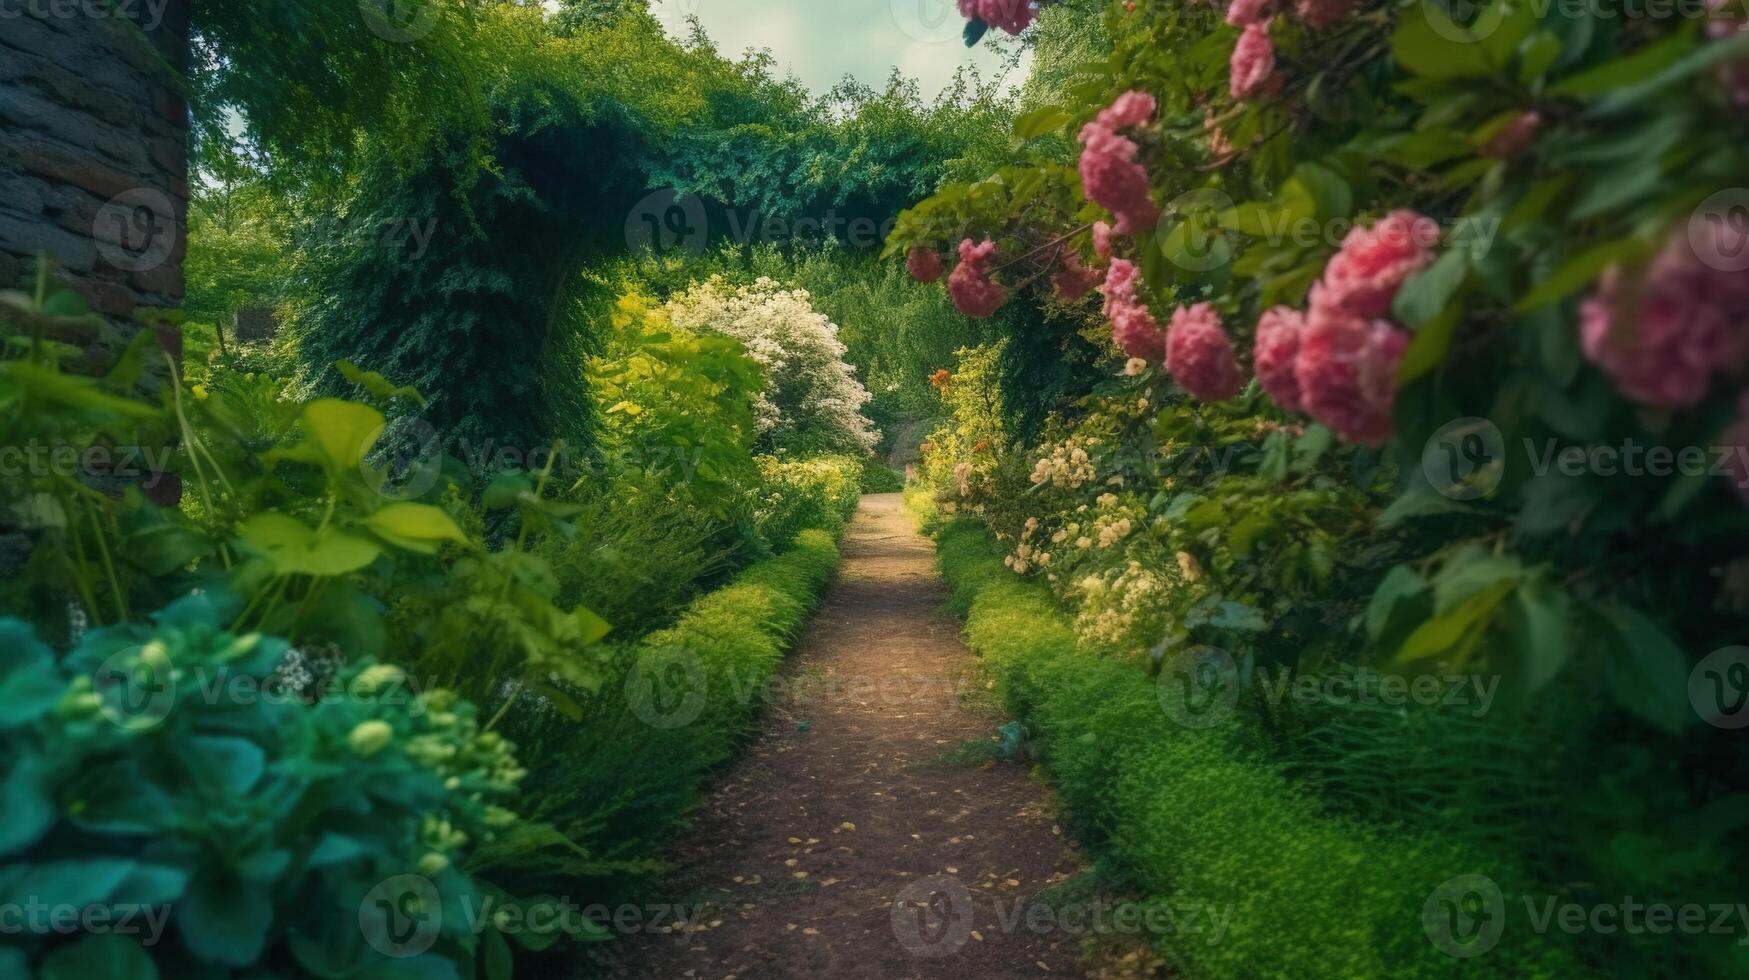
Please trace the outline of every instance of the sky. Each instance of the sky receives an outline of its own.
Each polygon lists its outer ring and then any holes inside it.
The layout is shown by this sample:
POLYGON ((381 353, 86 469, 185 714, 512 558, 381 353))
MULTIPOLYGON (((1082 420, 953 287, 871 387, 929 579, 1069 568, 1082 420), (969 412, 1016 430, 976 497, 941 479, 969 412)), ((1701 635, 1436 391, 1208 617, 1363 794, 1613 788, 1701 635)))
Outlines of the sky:
MULTIPOLYGON (((969 51, 960 39, 964 22, 953 0, 653 0, 652 8, 672 35, 685 36, 687 16, 697 16, 723 55, 736 58, 747 48, 770 48, 781 71, 794 74, 814 93, 824 93, 848 74, 872 86, 881 88, 894 65, 919 83, 925 98, 938 94, 961 64, 975 65, 988 81, 998 74, 1004 57, 987 39, 969 51)), ((1018 86, 1024 79, 1029 59, 1005 79, 1010 86, 1018 86)))

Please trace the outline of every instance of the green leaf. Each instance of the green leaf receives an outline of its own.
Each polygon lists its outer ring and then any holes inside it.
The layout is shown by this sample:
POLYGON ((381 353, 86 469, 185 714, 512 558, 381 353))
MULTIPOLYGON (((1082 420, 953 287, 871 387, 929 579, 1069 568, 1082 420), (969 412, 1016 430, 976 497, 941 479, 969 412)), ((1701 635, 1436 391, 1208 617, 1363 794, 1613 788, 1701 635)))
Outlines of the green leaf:
POLYGON ((160 413, 155 406, 107 394, 99 389, 95 380, 65 374, 30 361, 12 360, 0 362, 0 375, 9 379, 29 397, 69 408, 103 412, 129 418, 149 418, 160 413))
POLYGON ((488 928, 485 933, 483 942, 484 950, 485 980, 512 980, 514 969, 514 959, 511 951, 501 932, 495 928, 488 928))
POLYGON ((1439 367, 1444 361, 1462 314, 1462 306, 1451 306, 1421 326, 1413 335, 1398 366, 1397 378, 1400 385, 1415 380, 1439 367))
POLYGON ((1478 33, 1459 25, 1436 3, 1426 2, 1414 5, 1401 16, 1391 41, 1391 49, 1398 64, 1410 73, 1433 79, 1466 79, 1487 77, 1495 72, 1478 33))
POLYGON ((1367 633, 1372 642, 1377 644, 1392 633, 1391 624, 1402 619, 1405 611, 1418 614, 1414 621, 1421 622, 1432 612, 1430 586, 1410 565, 1398 565, 1389 572, 1372 595, 1365 616, 1367 633))
POLYGON ((1421 327, 1445 311, 1451 298, 1462 284, 1469 270, 1469 250, 1459 247, 1445 249, 1435 262, 1405 282, 1396 295, 1392 309, 1399 321, 1412 328, 1421 327))
POLYGON ((176 910, 177 928, 190 952, 208 962, 241 968, 256 964, 265 950, 267 935, 273 920, 273 907, 265 886, 233 877, 216 877, 197 878, 176 910))
POLYGON ((384 416, 376 410, 363 404, 335 399, 321 399, 304 406, 302 417, 307 435, 329 464, 336 469, 356 468, 387 426, 384 416))
POLYGON ((1516 312, 1525 312, 1562 299, 1595 281, 1609 265, 1644 254, 1647 245, 1635 236, 1625 236, 1600 243, 1565 261, 1514 307, 1516 312))
POLYGON ((1572 603, 1567 593, 1538 576, 1529 580, 1515 593, 1511 611, 1513 633, 1526 694, 1533 693, 1554 679, 1568 660, 1572 651, 1571 622, 1572 603))
POLYGON ((1395 662, 1406 663, 1436 658, 1442 658, 1455 665, 1464 663, 1492 620, 1501 603, 1514 587, 1514 581, 1502 581, 1465 601, 1450 611, 1424 623, 1407 638, 1397 652, 1395 662))
POLYGON ((1353 192, 1348 182, 1328 167, 1312 162, 1302 162, 1295 167, 1291 179, 1304 188, 1314 202, 1318 216, 1325 219, 1347 218, 1353 211, 1353 192))
POLYGON ((1070 114, 1059 106, 1051 105, 1039 108, 1023 114, 1016 119, 1013 129, 1014 135, 1021 140, 1029 140, 1058 130, 1071 119, 1070 114))
POLYGON ((380 545, 367 539, 331 528, 319 536, 313 529, 286 515, 268 510, 252 517, 238 530, 241 540, 262 553, 271 561, 279 575, 303 574, 319 577, 335 577, 363 569, 375 561, 382 554, 380 545))
POLYGON ((190 740, 186 761, 196 781, 220 793, 239 797, 248 793, 260 780, 266 770, 266 754, 261 747, 249 739, 237 736, 195 736, 190 740))
POLYGON ((362 524, 387 542, 403 549, 424 554, 434 554, 441 542, 448 541, 463 544, 469 544, 467 536, 447 512, 434 506, 411 503, 395 503, 382 508, 363 520, 362 524))
POLYGON ((33 631, 22 622, 0 620, 0 731, 33 723, 54 706, 68 690, 68 684, 59 676, 52 653, 36 639, 33 631))
POLYGON ((347 381, 365 388, 370 393, 386 400, 398 398, 414 402, 423 408, 429 404, 418 390, 409 386, 397 386, 381 374, 362 370, 348 360, 341 360, 335 363, 336 368, 347 381))
POLYGON ((1634 609, 1617 605, 1598 608, 1597 612, 1604 624, 1611 655, 1610 670, 1611 686, 1617 701, 1635 715, 1670 733, 1679 733, 1695 716, 1688 694, 1688 683, 1691 666, 1685 653, 1663 629, 1634 609))
POLYGON ((44 960, 39 980, 158 980, 159 974, 149 955, 133 940, 118 934, 90 935, 71 946, 56 950, 44 960))
POLYGON ((1678 33, 1591 69, 1566 78, 1549 88, 1551 95, 1585 98, 1599 95, 1652 77, 1676 62, 1695 47, 1693 38, 1678 33))

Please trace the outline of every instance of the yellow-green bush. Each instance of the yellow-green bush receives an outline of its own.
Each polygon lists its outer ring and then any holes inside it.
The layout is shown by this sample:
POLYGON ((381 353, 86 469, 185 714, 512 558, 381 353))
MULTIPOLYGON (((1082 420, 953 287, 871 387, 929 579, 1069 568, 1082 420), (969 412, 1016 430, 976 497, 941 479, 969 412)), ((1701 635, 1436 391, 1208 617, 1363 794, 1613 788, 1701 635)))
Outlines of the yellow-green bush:
POLYGON ((1156 684, 1133 664, 1081 653, 1071 624, 1042 586, 1017 579, 1002 567, 982 526, 962 519, 940 528, 939 557, 955 610, 967 616, 966 637, 993 674, 1004 700, 1042 742, 1055 784, 1075 821, 1153 901, 1220 909, 1231 918, 1220 940, 1189 932, 1156 934, 1155 943, 1183 975, 1196 978, 1325 977, 1576 976, 1583 968, 1554 935, 1533 934, 1523 914, 1519 882, 1508 864, 1457 844, 1330 815, 1312 797, 1294 787, 1265 752, 1256 726, 1238 718, 1207 730, 1179 726, 1163 709, 1156 684), (1425 938, 1421 920, 1428 898, 1442 883, 1465 874, 1484 874, 1501 884, 1509 922, 1498 947, 1467 961, 1448 957, 1425 938))

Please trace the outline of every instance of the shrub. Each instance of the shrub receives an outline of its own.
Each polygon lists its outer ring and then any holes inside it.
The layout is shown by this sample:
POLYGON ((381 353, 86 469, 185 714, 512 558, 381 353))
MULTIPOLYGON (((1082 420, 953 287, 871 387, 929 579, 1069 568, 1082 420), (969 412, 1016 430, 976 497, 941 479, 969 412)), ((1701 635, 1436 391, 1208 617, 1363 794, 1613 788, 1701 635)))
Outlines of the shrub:
POLYGON ((802 530, 818 527, 834 534, 842 526, 860 498, 861 460, 849 457, 820 457, 792 461, 780 457, 760 457, 761 479, 760 502, 755 517, 760 536, 775 550, 785 549, 802 530))
POLYGON ((231 975, 231 971, 295 965, 316 976, 471 975, 483 945, 504 946, 495 930, 475 931, 464 914, 432 916, 438 930, 428 951, 383 944, 404 941, 368 896, 388 879, 413 875, 453 913, 497 891, 465 871, 470 855, 519 822, 506 807, 524 776, 509 742, 477 728, 473 706, 442 690, 415 692, 399 668, 358 662, 319 683, 281 640, 225 632, 218 602, 193 597, 166 608, 146 624, 95 630, 59 660, 18 621, 0 621, 0 680, 8 694, 0 720, 6 829, 0 836, 0 896, 21 908, 164 907, 173 938, 146 950, 119 932, 67 942, 45 928, 14 935, 0 955, 7 976, 134 978, 231 975))
MULTIPOLYGON (((1153 939, 1179 970, 1192 977, 1319 976, 1450 977, 1456 963, 1427 942, 1420 930, 1424 904, 1436 887, 1457 875, 1486 872, 1503 886, 1510 911, 1526 883, 1491 856, 1442 839, 1324 814, 1317 801, 1294 787, 1267 754, 1256 725, 1239 719, 1207 730, 1178 726, 1163 711, 1157 684, 1129 663, 1081 654, 1074 630, 1043 587, 1017 580, 996 560, 983 526, 962 519, 940 530, 940 559, 956 609, 967 614, 966 639, 990 667, 1003 698, 1045 744, 1051 774, 1069 812, 1155 902, 1196 903, 1231 913, 1227 931, 1217 944, 1204 935, 1165 933, 1153 939)), ((1579 961, 1555 939, 1508 928, 1498 948, 1463 963, 1470 976, 1571 976, 1579 961)))

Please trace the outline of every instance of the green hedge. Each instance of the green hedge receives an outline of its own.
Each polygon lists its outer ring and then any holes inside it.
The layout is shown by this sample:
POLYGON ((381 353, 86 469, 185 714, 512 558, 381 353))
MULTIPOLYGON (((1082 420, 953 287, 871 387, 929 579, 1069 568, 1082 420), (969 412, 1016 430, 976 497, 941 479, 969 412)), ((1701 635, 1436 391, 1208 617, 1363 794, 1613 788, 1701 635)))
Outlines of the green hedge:
POLYGON ((1450 843, 1332 816, 1292 784, 1266 754, 1256 727, 1239 719, 1203 731, 1181 727, 1163 711, 1154 682, 1134 666, 1079 652, 1071 625, 1044 588, 1017 579, 1003 569, 981 524, 960 519, 939 528, 939 559, 956 611, 967 617, 966 638, 988 666, 1005 701, 1043 745, 1055 784, 1075 821, 1153 901, 1220 909, 1231 919, 1218 943, 1199 933, 1157 935, 1156 946, 1186 977, 1325 977, 1576 976, 1584 971, 1556 936, 1533 933, 1515 882, 1499 863, 1450 843), (1484 873, 1499 883, 1506 899, 1504 935, 1495 949, 1462 961, 1435 949, 1422 928, 1423 909, 1434 890, 1453 877, 1484 873))
POLYGON ((575 895, 580 877, 594 900, 611 901, 634 897, 660 869, 658 858, 670 835, 689 817, 712 770, 730 759, 759 716, 763 691, 838 565, 839 553, 833 534, 818 529, 801 532, 788 552, 744 570, 728 585, 691 603, 672 626, 615 651, 606 684, 585 704, 582 721, 550 718, 527 736, 526 758, 540 759, 526 789, 541 801, 536 816, 551 822, 582 851, 566 848, 497 855, 515 866, 519 883, 540 881, 575 895), (668 695, 651 697, 651 681, 667 685, 668 695))

